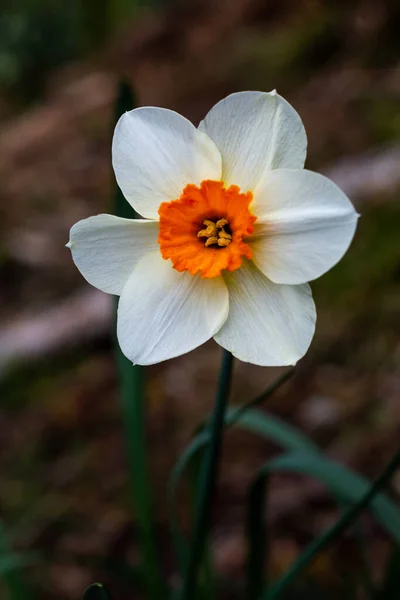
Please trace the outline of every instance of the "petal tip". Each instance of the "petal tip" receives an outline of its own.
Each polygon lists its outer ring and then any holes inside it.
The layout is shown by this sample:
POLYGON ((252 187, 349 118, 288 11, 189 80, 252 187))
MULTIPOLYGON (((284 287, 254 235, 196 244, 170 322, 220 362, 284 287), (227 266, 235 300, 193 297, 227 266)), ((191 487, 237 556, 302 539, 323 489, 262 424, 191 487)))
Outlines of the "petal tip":
POLYGON ((73 244, 72 245, 72 240, 69 240, 67 244, 65 244, 65 247, 69 249, 71 249, 73 244))

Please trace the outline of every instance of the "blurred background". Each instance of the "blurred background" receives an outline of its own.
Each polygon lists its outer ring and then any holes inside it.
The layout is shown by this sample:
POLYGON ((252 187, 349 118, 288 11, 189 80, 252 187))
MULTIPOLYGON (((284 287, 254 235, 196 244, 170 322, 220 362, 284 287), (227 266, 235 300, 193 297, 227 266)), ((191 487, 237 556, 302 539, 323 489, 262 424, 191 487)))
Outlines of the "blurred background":
MULTIPOLYGON (((395 0, 141 0, 2 0, 0 22, 0 516, 15 550, 33 555, 23 574, 39 600, 79 598, 86 585, 98 579, 109 585, 115 599, 137 598, 134 576, 137 557, 136 533, 129 499, 121 415, 113 353, 112 298, 89 287, 77 271, 65 246, 71 224, 89 215, 112 211, 113 183, 110 156, 115 97, 121 76, 134 86, 139 104, 171 107, 197 123, 214 103, 232 91, 277 89, 300 112, 309 138, 308 168, 328 174, 347 192, 362 215, 354 243, 342 262, 312 286, 318 310, 317 332, 308 355, 298 364, 294 377, 268 401, 268 409, 311 436, 329 456, 373 478, 400 443, 400 4, 395 0)), ((170 470, 197 425, 211 410, 220 352, 212 341, 195 352, 146 370, 149 462, 154 485, 159 545, 166 572, 173 581, 174 567, 168 534, 165 490, 170 470)), ((251 434, 233 430, 226 434, 223 462, 213 516, 212 551, 220 576, 235 583, 227 596, 235 598, 244 576, 246 488, 260 465, 278 449, 251 434)), ((286 474, 273 477, 269 506, 269 524, 272 540, 270 567, 273 577, 282 573, 305 546, 338 516, 331 496, 314 480, 286 474)), ((316 562, 292 598, 338 598, 360 569, 360 556, 347 536, 316 562)), ((257 394, 282 371, 236 363, 232 403, 244 402, 257 394)), ((374 520, 363 521, 369 541, 365 548, 375 577, 380 577, 391 543, 374 520)), ((179 494, 179 509, 183 524, 189 519, 185 486, 179 494)), ((400 476, 392 482, 392 497, 399 501, 400 476)))

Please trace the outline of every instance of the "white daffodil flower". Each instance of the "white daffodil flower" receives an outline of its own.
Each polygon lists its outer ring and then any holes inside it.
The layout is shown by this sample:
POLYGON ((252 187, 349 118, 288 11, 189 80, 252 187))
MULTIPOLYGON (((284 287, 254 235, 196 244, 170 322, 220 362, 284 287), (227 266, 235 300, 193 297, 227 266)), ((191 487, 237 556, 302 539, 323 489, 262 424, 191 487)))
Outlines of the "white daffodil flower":
POLYGON ((315 330, 316 312, 308 282, 322 275, 341 259, 353 238, 358 216, 346 195, 326 177, 304 169, 307 141, 302 121, 291 105, 275 92, 244 92, 232 94, 214 106, 197 128, 185 118, 170 110, 151 107, 139 108, 123 114, 116 127, 112 147, 113 165, 117 181, 126 199, 144 219, 133 220, 102 214, 78 222, 71 229, 69 247, 76 265, 87 281, 104 292, 119 295, 117 334, 122 351, 134 364, 149 365, 181 355, 194 349, 211 338, 241 360, 264 366, 294 365, 307 351, 315 330))

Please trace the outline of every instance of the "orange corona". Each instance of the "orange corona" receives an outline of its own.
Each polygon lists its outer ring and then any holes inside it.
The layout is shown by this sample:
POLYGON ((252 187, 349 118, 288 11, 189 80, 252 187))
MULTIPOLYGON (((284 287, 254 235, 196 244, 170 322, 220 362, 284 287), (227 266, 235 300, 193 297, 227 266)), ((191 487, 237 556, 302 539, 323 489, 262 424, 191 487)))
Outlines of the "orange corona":
POLYGON ((204 180, 199 187, 190 183, 185 187, 179 199, 162 203, 159 209, 160 220, 158 241, 163 258, 171 260, 175 269, 179 271, 187 270, 193 275, 200 273, 203 278, 210 278, 220 275, 223 270, 234 271, 242 265, 242 257, 251 258, 251 250, 244 240, 252 234, 256 217, 248 210, 253 197, 251 192, 241 193, 238 186, 232 185, 227 189, 221 181, 204 180))

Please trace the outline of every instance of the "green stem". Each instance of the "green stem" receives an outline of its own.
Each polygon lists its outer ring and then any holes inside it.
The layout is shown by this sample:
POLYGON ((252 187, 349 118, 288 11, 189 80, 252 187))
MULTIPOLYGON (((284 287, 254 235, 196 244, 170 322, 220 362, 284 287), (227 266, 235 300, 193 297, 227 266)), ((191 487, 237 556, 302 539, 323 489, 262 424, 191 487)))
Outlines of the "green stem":
POLYGON ((200 474, 198 502, 197 503, 196 518, 186 573, 183 587, 182 600, 191 600, 196 593, 199 568, 200 563, 203 557, 205 542, 208 531, 211 503, 218 471, 225 411, 230 391, 233 368, 233 356, 228 352, 224 350, 214 410, 210 426, 210 441, 206 449, 200 474))
POLYGON ((286 590, 302 571, 304 571, 316 557, 318 553, 322 551, 336 538, 343 534, 346 529, 353 524, 375 496, 388 482, 400 465, 400 451, 399 449, 387 465, 384 470, 358 502, 344 512, 341 518, 325 533, 309 545, 299 558, 292 566, 283 577, 274 583, 264 595, 264 600, 275 600, 286 590))
POLYGON ((262 403, 288 380, 292 377, 295 371, 294 367, 286 371, 275 380, 260 394, 255 398, 246 404, 241 405, 237 408, 236 412, 232 413, 230 420, 227 426, 232 426, 238 421, 240 417, 244 414, 250 409, 255 407, 262 403))
MULTIPOLYGON (((152 500, 146 455, 145 417, 143 383, 143 371, 141 367, 132 365, 130 361, 123 355, 116 340, 116 355, 121 393, 121 403, 125 430, 127 458, 130 480, 132 501, 138 527, 144 585, 148 596, 152 600, 158 600, 166 595, 165 588, 159 566, 156 545, 153 519, 152 500)), ((116 120, 126 111, 132 108, 134 101, 132 92, 129 85, 121 82, 116 103, 116 120)), ((120 190, 116 187, 115 200, 115 212, 117 216, 128 218, 135 218, 135 213, 123 196, 120 190)))

